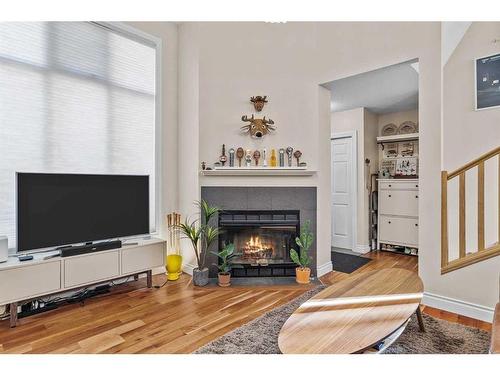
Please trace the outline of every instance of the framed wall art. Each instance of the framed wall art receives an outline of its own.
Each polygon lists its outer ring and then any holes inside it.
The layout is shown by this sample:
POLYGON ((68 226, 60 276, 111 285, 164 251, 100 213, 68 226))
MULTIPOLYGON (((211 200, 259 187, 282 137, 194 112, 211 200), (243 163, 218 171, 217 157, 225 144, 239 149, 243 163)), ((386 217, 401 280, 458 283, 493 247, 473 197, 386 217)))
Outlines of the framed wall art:
POLYGON ((388 143, 384 145, 383 153, 383 157, 386 158, 396 158, 398 155, 398 143, 388 143))
POLYGON ((490 108, 500 107, 500 54, 498 54, 476 59, 475 64, 475 109, 480 110, 490 108))

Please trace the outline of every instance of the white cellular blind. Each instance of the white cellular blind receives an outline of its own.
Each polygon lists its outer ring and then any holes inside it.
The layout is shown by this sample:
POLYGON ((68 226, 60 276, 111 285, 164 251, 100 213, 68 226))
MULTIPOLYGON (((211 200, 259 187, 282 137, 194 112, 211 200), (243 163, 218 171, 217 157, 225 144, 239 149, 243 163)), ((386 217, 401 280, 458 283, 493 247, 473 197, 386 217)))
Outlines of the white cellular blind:
POLYGON ((155 230, 156 207, 155 196, 155 157, 156 49, 152 43, 110 30, 97 24, 82 22, 36 22, 16 23, 0 23, 0 235, 8 235, 9 247, 15 247, 16 220, 15 173, 22 172, 113 174, 146 174, 150 176, 150 215, 151 231, 155 230))

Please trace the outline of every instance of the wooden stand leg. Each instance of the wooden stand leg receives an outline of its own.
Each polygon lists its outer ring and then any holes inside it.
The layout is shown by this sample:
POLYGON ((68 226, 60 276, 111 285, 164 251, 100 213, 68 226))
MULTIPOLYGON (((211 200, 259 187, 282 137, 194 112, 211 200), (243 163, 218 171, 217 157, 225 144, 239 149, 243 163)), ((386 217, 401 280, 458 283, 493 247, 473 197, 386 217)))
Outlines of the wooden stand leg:
POLYGON ((146 272, 147 276, 147 286, 148 288, 152 288, 152 270, 149 270, 146 272))
POLYGON ((18 314, 17 309, 18 305, 17 302, 14 302, 10 304, 10 327, 12 328, 16 327, 18 318, 18 314))
POLYGON ((423 319, 422 314, 420 307, 421 306, 418 306, 416 312, 418 322, 421 332, 425 332, 425 328, 423 319))

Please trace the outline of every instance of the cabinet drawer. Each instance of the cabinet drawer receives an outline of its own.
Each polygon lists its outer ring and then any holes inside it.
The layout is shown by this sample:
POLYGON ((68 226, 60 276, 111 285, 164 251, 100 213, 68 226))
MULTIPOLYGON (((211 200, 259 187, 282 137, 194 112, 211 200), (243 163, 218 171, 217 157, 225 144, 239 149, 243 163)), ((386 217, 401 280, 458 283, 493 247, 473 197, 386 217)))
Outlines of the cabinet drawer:
POLYGON ((4 270, 0 271, 0 304, 8 303, 57 291, 61 288, 61 262, 57 261, 4 270))
POLYGON ((164 256, 164 247, 163 243, 146 246, 138 247, 122 250, 122 274, 126 274, 150 269, 163 266, 165 261, 164 256))
POLYGON ((401 190, 418 190, 419 185, 418 181, 409 181, 399 180, 395 180, 393 181, 379 181, 379 190, 394 190, 392 189, 401 190))
POLYGON ((66 288, 99 281, 119 276, 119 250, 106 252, 98 254, 94 253, 87 255, 70 258, 64 260, 64 283, 66 288))
POLYGON ((404 244, 412 246, 418 246, 418 219, 414 218, 408 218, 385 216, 380 215, 379 223, 380 237, 379 242, 395 242, 400 244, 404 244))
POLYGON ((379 193, 379 210, 381 214, 390 215, 418 216, 418 191, 400 190, 381 190, 379 193))

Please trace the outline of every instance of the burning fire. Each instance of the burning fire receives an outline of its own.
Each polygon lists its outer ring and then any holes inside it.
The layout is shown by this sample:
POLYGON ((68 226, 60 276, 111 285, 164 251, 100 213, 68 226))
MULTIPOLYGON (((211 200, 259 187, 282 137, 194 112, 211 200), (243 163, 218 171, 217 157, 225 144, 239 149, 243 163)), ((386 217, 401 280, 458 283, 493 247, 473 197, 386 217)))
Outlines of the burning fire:
POLYGON ((243 249, 244 257, 251 258, 271 258, 273 253, 273 248, 268 245, 262 244, 261 239, 257 236, 251 236, 249 241, 246 242, 246 246, 243 249))

